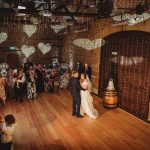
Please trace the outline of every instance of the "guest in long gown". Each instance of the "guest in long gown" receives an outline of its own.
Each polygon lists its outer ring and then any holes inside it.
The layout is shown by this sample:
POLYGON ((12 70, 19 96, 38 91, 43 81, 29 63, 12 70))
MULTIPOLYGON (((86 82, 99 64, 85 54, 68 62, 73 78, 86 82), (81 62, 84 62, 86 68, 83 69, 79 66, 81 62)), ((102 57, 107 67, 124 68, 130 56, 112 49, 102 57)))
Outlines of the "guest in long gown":
POLYGON ((35 71, 36 75, 36 86, 37 92, 41 93, 44 92, 44 79, 43 70, 41 69, 43 69, 41 64, 40 63, 35 71))
POLYGON ((5 82, 4 76, 3 78, 1 74, 0 75, 0 99, 5 107, 6 96, 5 91, 5 86, 4 88, 5 82))
POLYGON ((26 80, 25 77, 25 73, 24 75, 23 69, 21 69, 18 71, 17 78, 15 80, 15 95, 16 101, 23 102, 23 98, 24 88, 24 84, 26 80))
POLYGON ((55 73, 56 72, 52 71, 49 77, 49 82, 48 83, 49 87, 49 91, 52 92, 54 92, 54 81, 55 73))
POLYGON ((70 77, 69 70, 67 68, 64 74, 64 75, 61 76, 60 87, 61 89, 65 89, 68 88, 70 77))
POLYGON ((49 81, 49 80, 47 72, 44 70, 44 75, 43 73, 44 77, 44 89, 45 91, 49 91, 49 83, 48 85, 49 81))
POLYGON ((27 76, 27 98, 30 100, 36 99, 37 98, 36 85, 35 78, 35 74, 32 68, 29 68, 29 70, 27 76))
POLYGON ((14 86, 13 75, 13 73, 14 75, 13 70, 9 69, 8 73, 7 74, 7 83, 6 81, 7 85, 7 89, 9 96, 10 99, 14 98, 14 86))

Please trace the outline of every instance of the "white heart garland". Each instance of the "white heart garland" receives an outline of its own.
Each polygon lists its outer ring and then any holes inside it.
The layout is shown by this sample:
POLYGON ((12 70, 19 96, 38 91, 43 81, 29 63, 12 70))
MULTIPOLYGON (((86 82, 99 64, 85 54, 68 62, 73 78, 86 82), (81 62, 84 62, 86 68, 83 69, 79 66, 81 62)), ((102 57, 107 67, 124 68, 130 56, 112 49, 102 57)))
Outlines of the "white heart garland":
POLYGON ((57 33, 61 30, 67 27, 68 26, 62 25, 51 25, 51 27, 55 32, 56 33, 57 33))
POLYGON ((51 45, 49 43, 45 44, 41 42, 38 44, 39 51, 40 50, 41 51, 43 55, 44 55, 50 51, 51 49, 51 45))
POLYGON ((77 39, 73 41, 73 44, 77 46, 85 49, 91 51, 93 49, 100 48, 103 44, 103 39, 99 38, 101 39, 96 39, 92 41, 88 39, 80 38, 81 39, 77 39))
POLYGON ((27 37, 31 37, 37 30, 37 26, 35 25, 23 25, 23 31, 29 36, 27 37))
POLYGON ((1 32, 0 35, 0 44, 4 42, 4 40, 5 42, 8 37, 7 33, 3 32, 1 32))
POLYGON ((23 45, 21 48, 22 53, 24 54, 26 58, 29 58, 35 51, 35 47, 31 46, 23 45))

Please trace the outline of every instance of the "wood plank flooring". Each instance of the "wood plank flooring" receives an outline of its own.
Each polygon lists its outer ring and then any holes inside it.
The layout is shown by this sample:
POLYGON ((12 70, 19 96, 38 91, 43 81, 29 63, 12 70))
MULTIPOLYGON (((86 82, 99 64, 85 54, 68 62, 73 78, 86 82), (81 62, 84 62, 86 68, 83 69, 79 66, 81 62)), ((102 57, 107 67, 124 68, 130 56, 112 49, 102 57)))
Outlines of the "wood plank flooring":
POLYGON ((71 115, 71 108, 72 100, 69 92, 67 91, 62 91, 56 94, 47 93, 43 93, 39 95, 38 100, 34 101, 27 101, 27 100, 22 103, 16 103, 12 101, 7 102, 7 106, 4 108, 0 108, 0 112, 4 112, 5 114, 12 113, 15 115, 18 124, 14 134, 14 150, 116 150, 150 150, 150 125, 131 115, 127 113, 120 109, 108 110, 104 109, 100 99, 94 96, 94 105, 98 111, 100 115, 98 119, 96 120, 91 119, 86 116, 83 118, 76 118, 71 115))

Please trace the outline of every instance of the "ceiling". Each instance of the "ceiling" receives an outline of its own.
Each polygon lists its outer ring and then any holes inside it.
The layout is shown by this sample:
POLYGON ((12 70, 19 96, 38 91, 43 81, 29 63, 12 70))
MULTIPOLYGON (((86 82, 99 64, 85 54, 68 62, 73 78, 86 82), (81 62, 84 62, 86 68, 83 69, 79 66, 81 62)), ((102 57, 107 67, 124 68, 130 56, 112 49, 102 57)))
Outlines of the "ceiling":
POLYGON ((144 6, 146 11, 147 10, 150 3, 150 0, 0 0, 0 14, 1 12, 0 20, 1 22, 5 20, 6 20, 6 15, 8 21, 18 21, 18 20, 23 23, 31 23, 35 24, 42 23, 54 24, 59 23, 57 24, 62 23, 66 25, 71 25, 75 23, 78 24, 83 24, 83 23, 102 18, 106 18, 130 12, 135 12, 135 7, 141 2, 144 6), (20 8, 17 6, 21 6, 25 8, 20 8))

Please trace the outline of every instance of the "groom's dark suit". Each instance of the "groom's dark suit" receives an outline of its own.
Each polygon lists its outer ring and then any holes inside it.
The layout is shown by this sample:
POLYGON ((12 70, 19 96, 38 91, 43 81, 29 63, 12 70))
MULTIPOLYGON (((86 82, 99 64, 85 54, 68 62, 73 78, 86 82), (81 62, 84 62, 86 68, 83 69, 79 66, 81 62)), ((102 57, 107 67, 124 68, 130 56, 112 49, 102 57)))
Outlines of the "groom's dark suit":
POLYGON ((80 109, 81 101, 80 90, 84 90, 80 85, 79 80, 77 78, 73 77, 70 79, 71 94, 73 99, 73 113, 75 114, 76 112, 76 115, 80 115, 80 109))

